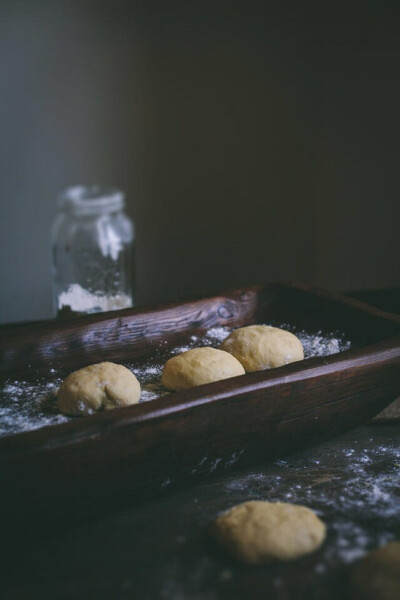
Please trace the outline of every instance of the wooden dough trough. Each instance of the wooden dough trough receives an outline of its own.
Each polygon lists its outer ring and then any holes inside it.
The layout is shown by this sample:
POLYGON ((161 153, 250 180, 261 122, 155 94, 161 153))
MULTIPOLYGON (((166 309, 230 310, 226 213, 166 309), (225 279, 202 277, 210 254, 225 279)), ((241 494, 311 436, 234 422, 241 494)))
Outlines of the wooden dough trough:
POLYGON ((175 345, 214 326, 235 326, 267 322, 288 323, 310 332, 342 330, 353 345, 350 350, 327 357, 309 359, 272 370, 254 373, 201 386, 143 403, 0 439, 1 526, 20 529, 29 532, 52 522, 54 518, 88 514, 144 498, 169 486, 230 468, 272 458, 328 438, 367 421, 400 395, 400 318, 346 297, 296 285, 270 284, 221 293, 215 296, 178 304, 142 309, 131 309, 24 326, 6 327, 0 334, 1 377, 29 377, 48 373, 50 366, 68 372, 85 365, 104 360, 132 363, 136 360, 150 360, 162 343, 164 348, 175 345))

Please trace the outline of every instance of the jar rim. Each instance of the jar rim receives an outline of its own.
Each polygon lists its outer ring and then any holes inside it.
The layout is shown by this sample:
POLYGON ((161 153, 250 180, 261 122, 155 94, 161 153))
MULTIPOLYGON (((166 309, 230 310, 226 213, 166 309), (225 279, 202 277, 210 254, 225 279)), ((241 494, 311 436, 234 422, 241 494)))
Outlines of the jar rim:
POLYGON ((76 213, 85 214, 98 214, 106 212, 112 212, 122 210, 125 204, 123 191, 114 188, 101 186, 97 185, 80 185, 72 186, 66 189, 60 194, 58 202, 59 208, 68 209, 76 213))

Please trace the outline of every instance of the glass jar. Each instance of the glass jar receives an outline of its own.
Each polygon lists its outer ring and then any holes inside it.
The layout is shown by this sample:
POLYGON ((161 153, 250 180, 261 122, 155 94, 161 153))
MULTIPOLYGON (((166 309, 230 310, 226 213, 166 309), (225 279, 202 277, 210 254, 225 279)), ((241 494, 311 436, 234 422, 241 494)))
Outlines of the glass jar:
POLYGON ((124 212, 124 194, 119 190, 102 188, 98 186, 75 186, 67 189, 59 198, 58 213, 52 227, 53 261, 53 284, 55 309, 58 316, 64 316, 100 312, 130 307, 134 305, 133 288, 133 254, 134 232, 133 223, 124 212))

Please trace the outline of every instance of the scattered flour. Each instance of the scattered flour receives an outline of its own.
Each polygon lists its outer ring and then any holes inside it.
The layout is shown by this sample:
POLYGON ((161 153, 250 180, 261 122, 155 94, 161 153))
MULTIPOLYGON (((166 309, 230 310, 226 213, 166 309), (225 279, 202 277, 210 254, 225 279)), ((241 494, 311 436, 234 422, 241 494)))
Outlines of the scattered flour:
MULTIPOLYGON (((42 376, 34 381, 7 381, 0 390, 0 436, 31 430, 68 421, 71 419, 58 413, 56 402, 56 394, 63 377, 51 367, 47 380, 42 376)), ((183 344, 167 349, 161 341, 159 349, 151 359, 141 364, 124 363, 136 376, 141 383, 142 391, 140 401, 145 402, 171 394, 163 388, 160 380, 163 366, 168 358, 175 355, 200 346, 211 346, 218 347, 231 332, 232 328, 215 326, 200 334, 190 336, 183 344)), ((348 349, 351 344, 342 334, 336 333, 324 334, 320 332, 312 334, 297 330, 289 325, 280 325, 298 334, 305 349, 305 358, 316 356, 324 356, 348 349)), ((68 291, 71 295, 70 300, 62 299, 75 311, 87 310, 89 305, 93 308, 93 302, 107 302, 107 308, 101 303, 101 310, 109 310, 120 307, 125 304, 117 306, 112 302, 126 302, 122 299, 99 298, 74 284, 68 291)))
POLYGON ((393 540, 400 535, 400 444, 393 442, 384 445, 378 443, 372 448, 354 447, 350 432, 342 438, 342 449, 338 451, 328 444, 321 446, 319 459, 315 460, 315 448, 301 452, 285 460, 277 460, 264 471, 249 473, 241 477, 228 479, 225 485, 227 492, 235 498, 235 503, 245 499, 262 499, 270 501, 284 501, 309 506, 328 524, 328 538, 321 550, 315 572, 321 574, 336 564, 350 563, 364 555, 369 550, 393 540), (340 468, 331 466, 338 463, 340 468))
POLYGON ((31 430, 68 421, 68 417, 60 414, 56 406, 56 393, 61 382, 61 379, 54 379, 54 373, 52 379, 46 380, 38 380, 34 382, 20 381, 8 381, 0 391, 0 436, 31 430))

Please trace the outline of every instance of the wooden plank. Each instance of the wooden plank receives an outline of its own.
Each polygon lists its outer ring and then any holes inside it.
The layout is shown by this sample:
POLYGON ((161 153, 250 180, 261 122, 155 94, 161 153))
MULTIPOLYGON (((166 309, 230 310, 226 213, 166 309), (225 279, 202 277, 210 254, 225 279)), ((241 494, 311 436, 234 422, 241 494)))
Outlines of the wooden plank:
POLYGON ((237 325, 253 321, 277 320, 294 323, 311 331, 341 329, 354 340, 354 349, 333 356, 307 360, 270 371, 255 373, 198 387, 147 403, 104 413, 0 440, 0 479, 6 483, 2 497, 2 512, 7 522, 31 527, 83 507, 102 503, 103 499, 117 507, 125 495, 138 498, 149 490, 159 490, 167 480, 183 481, 211 471, 214 464, 250 464, 261 457, 269 457, 322 440, 370 419, 400 393, 400 319, 352 300, 324 292, 314 292, 302 287, 268 285, 236 291, 197 301, 153 309, 122 311, 29 327, 24 331, 18 328, 1 341, 0 348, 8 369, 13 372, 45 371, 52 364, 65 364, 69 369, 106 358, 111 351, 114 359, 149 356, 162 339, 172 344, 178 338, 217 324, 237 325))

